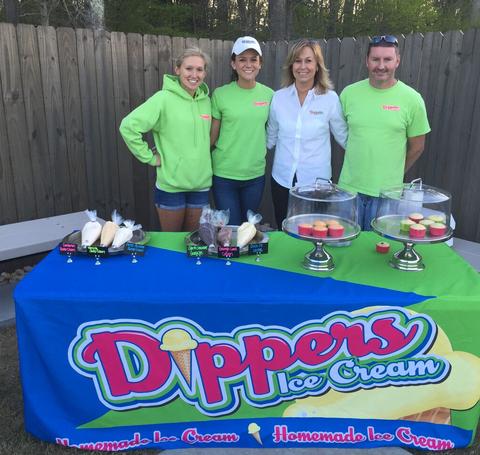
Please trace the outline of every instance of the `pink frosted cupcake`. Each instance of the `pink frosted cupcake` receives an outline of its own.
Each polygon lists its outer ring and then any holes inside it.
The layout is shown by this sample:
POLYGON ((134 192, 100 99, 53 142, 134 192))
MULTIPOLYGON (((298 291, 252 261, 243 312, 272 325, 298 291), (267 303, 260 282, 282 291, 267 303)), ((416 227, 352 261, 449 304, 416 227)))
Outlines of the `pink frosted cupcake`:
POLYGON ((327 237, 328 232, 328 228, 325 226, 320 226, 314 225, 312 232, 313 237, 319 238, 323 238, 327 237))
POLYGON ((328 227, 328 235, 331 237, 335 238, 342 237, 344 234, 345 229, 342 225, 337 222, 338 223, 329 224, 328 227))
POLYGON ((426 233, 426 227, 421 224, 417 223, 410 226, 409 235, 412 238, 424 238, 426 233))
POLYGON ((312 235, 312 231, 313 227, 312 224, 307 223, 303 223, 298 225, 298 233, 299 235, 310 236, 312 235))
POLYGON ((425 218, 424 217, 421 213, 412 213, 407 217, 410 217, 408 218, 416 223, 418 223, 425 218))
POLYGON ((436 237, 445 235, 447 229, 445 224, 441 223, 434 223, 430 225, 430 234, 432 237, 436 237))

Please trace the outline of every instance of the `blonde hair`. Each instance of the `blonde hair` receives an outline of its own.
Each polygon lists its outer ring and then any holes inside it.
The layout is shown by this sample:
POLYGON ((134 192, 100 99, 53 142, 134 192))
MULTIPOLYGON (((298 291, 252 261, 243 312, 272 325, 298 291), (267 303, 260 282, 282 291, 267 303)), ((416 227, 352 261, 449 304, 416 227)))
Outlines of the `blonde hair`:
POLYGON ((283 69, 283 86, 285 87, 289 86, 295 82, 295 80, 292 69, 293 64, 305 47, 309 47, 313 51, 317 65, 317 71, 314 77, 314 86, 316 94, 324 94, 328 90, 333 88, 333 84, 329 77, 329 72, 325 65, 322 49, 317 41, 306 39, 301 39, 295 43, 289 51, 283 69))
POLYGON ((186 58, 194 56, 199 57, 203 59, 205 64, 205 71, 210 64, 210 59, 209 55, 197 47, 191 47, 186 49, 175 59, 175 67, 178 68, 182 65, 183 62, 186 58))

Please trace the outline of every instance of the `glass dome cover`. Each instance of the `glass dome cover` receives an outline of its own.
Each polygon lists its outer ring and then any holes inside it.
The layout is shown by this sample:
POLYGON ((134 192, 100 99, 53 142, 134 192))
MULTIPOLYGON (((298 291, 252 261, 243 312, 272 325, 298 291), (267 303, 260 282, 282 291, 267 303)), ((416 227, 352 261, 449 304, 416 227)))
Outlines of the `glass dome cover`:
POLYGON ((450 227, 451 209, 451 197, 450 193, 435 187, 423 184, 420 178, 409 183, 383 190, 380 194, 376 217, 372 222, 372 227, 383 234, 399 240, 409 240, 419 243, 442 241, 451 236, 452 231, 450 227))
POLYGON ((314 184, 294 187, 289 192, 289 196, 287 216, 283 223, 283 229, 289 233, 307 239, 315 240, 320 238, 326 242, 339 240, 358 235, 359 227, 356 221, 356 195, 342 189, 329 181, 318 179, 314 184), (340 227, 335 229, 335 224, 340 227), (320 228, 315 231, 315 227, 320 228))

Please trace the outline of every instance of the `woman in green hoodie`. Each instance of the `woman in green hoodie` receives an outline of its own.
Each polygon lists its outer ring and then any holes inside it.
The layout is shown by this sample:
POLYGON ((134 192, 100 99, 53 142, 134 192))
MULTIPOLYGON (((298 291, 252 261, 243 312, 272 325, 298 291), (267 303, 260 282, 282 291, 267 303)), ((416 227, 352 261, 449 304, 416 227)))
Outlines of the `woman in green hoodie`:
POLYGON ((212 174, 209 139, 211 120, 211 108, 207 85, 204 82, 208 58, 198 47, 185 50, 176 60, 175 76, 164 75, 163 88, 124 118, 120 126, 120 132, 130 150, 138 160, 149 165, 156 167, 155 203, 162 231, 192 231, 197 229, 202 207, 208 203, 208 192, 211 186, 212 174), (156 150, 152 150, 144 139, 143 134, 152 131, 156 150))

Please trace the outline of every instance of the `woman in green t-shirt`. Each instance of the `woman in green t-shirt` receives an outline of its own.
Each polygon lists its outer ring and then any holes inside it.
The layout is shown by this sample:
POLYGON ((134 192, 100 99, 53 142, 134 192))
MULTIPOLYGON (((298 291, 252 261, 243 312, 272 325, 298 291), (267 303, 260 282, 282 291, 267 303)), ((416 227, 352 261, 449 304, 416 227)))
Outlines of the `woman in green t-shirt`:
POLYGON ((211 143, 214 147, 212 155, 213 174, 213 194, 217 210, 230 209, 230 224, 237 225, 246 220, 246 214, 249 209, 257 212, 262 198, 265 181, 266 136, 265 127, 268 117, 270 103, 273 93, 271 89, 256 81, 262 62, 262 52, 258 41, 251 37, 246 36, 236 39, 232 50, 231 61, 234 77, 232 82, 215 90, 212 97, 212 114, 211 143))

